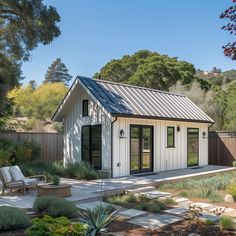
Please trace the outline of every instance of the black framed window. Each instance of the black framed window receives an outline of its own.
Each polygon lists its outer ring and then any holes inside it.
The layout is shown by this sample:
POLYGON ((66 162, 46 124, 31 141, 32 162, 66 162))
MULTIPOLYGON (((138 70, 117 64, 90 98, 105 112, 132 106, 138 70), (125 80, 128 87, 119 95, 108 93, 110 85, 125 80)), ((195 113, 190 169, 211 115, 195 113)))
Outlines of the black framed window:
POLYGON ((95 169, 101 169, 102 165, 102 129, 101 125, 88 125, 86 126, 82 126, 82 130, 81 134, 82 136, 82 160, 85 161, 89 162, 95 169))
POLYGON ((82 103, 82 115, 84 116, 88 116, 88 109, 89 111, 88 107, 89 101, 87 100, 83 100, 82 103))
POLYGON ((170 148, 175 147, 175 127, 169 126, 167 128, 167 147, 170 148))

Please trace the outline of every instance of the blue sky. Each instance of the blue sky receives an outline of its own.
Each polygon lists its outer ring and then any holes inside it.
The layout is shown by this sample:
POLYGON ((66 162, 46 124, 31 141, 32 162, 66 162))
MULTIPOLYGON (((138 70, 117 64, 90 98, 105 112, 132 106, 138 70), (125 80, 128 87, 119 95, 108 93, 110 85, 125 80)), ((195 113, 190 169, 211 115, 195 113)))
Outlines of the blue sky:
POLYGON ((25 62, 22 68, 25 78, 23 83, 27 83, 30 80, 36 80, 39 85, 42 82, 48 67, 56 58, 60 57, 67 66, 70 72, 73 76, 80 75, 91 76, 109 61, 115 58, 120 58, 126 54, 131 54, 141 49, 146 49, 157 52, 188 61, 194 64, 196 68, 208 70, 215 66, 224 70, 232 69, 236 69, 236 63, 225 57, 222 52, 222 45, 235 39, 220 29, 224 22, 219 19, 219 14, 231 4, 231 0, 222 0, 218 1, 214 0, 141 0, 45 0, 46 5, 52 5, 56 7, 61 17, 61 21, 59 24, 62 34, 49 45, 45 46, 40 45, 37 49, 33 51, 29 62, 25 62))

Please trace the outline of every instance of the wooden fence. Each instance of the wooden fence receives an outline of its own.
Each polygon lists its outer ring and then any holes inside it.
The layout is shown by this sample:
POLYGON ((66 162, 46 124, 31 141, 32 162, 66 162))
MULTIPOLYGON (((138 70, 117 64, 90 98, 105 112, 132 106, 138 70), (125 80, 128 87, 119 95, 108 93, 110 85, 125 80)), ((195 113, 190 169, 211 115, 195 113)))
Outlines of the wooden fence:
POLYGON ((209 139, 208 137, 209 145, 209 164, 216 165, 221 165, 232 166, 232 162, 236 160, 236 133, 232 132, 209 132, 209 139))
POLYGON ((0 139, 7 139, 17 143, 21 143, 25 141, 32 141, 39 144, 41 148, 42 159, 46 160, 50 160, 54 161, 59 160, 63 160, 63 134, 59 133, 39 133, 19 132, 2 132, 4 133, 0 133, 0 139))

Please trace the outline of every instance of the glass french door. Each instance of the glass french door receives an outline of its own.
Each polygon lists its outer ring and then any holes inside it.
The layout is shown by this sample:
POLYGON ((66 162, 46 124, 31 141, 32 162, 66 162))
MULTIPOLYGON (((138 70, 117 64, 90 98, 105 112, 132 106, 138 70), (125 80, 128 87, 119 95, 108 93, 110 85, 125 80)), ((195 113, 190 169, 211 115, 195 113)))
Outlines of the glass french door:
POLYGON ((102 144, 101 146, 102 136, 101 125, 92 125, 87 126, 82 126, 82 160, 91 163, 92 166, 97 169, 101 169, 102 161, 101 162, 102 156, 102 144))
POLYGON ((187 166, 189 167, 194 166, 198 166, 199 164, 199 129, 195 128, 188 128, 187 131, 187 166))
POLYGON ((149 172, 153 171, 153 127, 151 126, 131 125, 130 128, 130 173, 133 174, 149 172))

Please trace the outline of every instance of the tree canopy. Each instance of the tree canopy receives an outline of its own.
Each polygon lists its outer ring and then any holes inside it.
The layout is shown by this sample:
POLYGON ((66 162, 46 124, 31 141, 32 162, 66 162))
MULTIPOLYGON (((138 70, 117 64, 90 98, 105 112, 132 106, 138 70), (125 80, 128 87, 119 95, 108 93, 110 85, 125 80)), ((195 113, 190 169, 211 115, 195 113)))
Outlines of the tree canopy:
MULTIPOLYGON (((4 110, 4 106, 10 108, 10 102, 6 97, 6 93, 17 84, 22 79, 21 74, 21 62, 29 59, 30 51, 34 49, 41 43, 45 45, 50 43, 52 40, 60 35, 60 30, 57 24, 60 20, 59 15, 54 7, 44 5, 42 0, 1 0, 0 3, 0 110, 4 110)), ((0 119, 9 114, 10 113, 0 113, 0 119)))
POLYGON ((149 87, 162 90, 168 90, 170 86, 174 85, 177 81, 181 81, 182 84, 186 84, 190 83, 194 80, 196 71, 193 65, 185 61, 180 61, 176 58, 172 58, 166 55, 161 55, 155 52, 151 52, 147 50, 141 50, 132 55, 125 55, 120 59, 116 59, 112 60, 105 65, 100 71, 93 76, 96 78, 100 78, 111 81, 131 84, 140 86, 149 87))
POLYGON ((68 86, 68 84, 72 77, 69 73, 67 68, 65 64, 63 63, 62 62, 60 58, 57 58, 51 65, 48 69, 46 74, 45 77, 44 83, 52 82, 50 83, 57 82, 61 82, 68 86))

